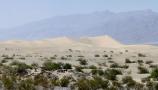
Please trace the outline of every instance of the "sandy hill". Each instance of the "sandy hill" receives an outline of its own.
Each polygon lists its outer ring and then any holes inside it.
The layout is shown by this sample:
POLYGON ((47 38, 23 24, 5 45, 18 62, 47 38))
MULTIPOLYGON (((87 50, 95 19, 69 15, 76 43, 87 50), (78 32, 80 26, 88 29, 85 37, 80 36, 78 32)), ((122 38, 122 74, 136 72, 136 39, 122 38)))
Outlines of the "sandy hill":
POLYGON ((91 37, 81 38, 79 41, 71 39, 72 38, 62 37, 55 38, 49 39, 39 40, 31 41, 15 40, 5 41, 0 43, 0 45, 9 46, 25 47, 76 47, 80 48, 85 47, 109 47, 111 48, 122 47, 123 45, 117 41, 108 36, 100 36, 96 37, 91 37))
POLYGON ((81 37, 80 42, 90 44, 94 46, 101 47, 122 47, 123 45, 117 41, 108 36, 99 36, 95 37, 92 37, 82 38, 81 37))

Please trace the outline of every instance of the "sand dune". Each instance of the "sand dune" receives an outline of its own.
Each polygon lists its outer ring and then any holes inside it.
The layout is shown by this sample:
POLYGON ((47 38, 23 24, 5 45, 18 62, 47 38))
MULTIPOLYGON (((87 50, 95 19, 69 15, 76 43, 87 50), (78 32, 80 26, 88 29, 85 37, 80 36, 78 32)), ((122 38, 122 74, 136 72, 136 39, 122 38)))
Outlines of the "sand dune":
POLYGON ((96 37, 92 37, 82 38, 81 37, 80 42, 90 44, 94 46, 101 47, 111 47, 113 48, 116 47, 114 48, 119 47, 125 46, 124 45, 117 41, 108 36, 100 36, 96 37))
POLYGON ((49 39, 39 40, 32 41, 16 40, 12 40, 8 41, 0 42, 0 45, 12 46, 25 47, 106 47, 115 48, 124 46, 124 45, 115 40, 108 36, 99 36, 97 37, 92 37, 80 38, 79 40, 75 40, 67 37, 61 37, 49 39))

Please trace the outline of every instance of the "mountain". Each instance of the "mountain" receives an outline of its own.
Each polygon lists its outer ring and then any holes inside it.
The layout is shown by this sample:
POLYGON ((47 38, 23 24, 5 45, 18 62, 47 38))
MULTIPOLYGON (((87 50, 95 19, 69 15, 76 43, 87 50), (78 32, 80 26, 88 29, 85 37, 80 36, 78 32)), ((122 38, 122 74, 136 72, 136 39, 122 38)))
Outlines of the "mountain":
POLYGON ((43 20, 26 24, 25 25, 10 29, 4 30, 0 30, 0 39, 3 40, 17 39, 32 40, 43 39, 48 38, 59 37, 63 37, 63 36, 79 38, 80 37, 98 36, 103 35, 108 35, 119 41, 123 43, 130 44, 146 43, 151 42, 157 42, 158 40, 158 13, 151 10, 139 10, 141 11, 136 11, 122 12, 116 13, 109 11, 96 12, 87 14, 79 14, 63 16, 58 16, 43 20))

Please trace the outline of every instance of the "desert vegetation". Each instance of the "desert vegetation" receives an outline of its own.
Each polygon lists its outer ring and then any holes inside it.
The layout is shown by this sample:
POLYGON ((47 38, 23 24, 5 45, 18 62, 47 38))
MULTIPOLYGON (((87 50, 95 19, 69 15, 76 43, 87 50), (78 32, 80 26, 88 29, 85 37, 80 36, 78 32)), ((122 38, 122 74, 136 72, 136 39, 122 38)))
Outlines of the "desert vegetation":
MULTIPOLYGON (((112 49, 114 50, 107 50, 109 49, 97 51, 86 51, 70 49, 66 49, 61 52, 54 51, 50 53, 44 52, 44 54, 38 52, 30 53, 12 53, 7 54, 1 53, 0 60, 0 88, 6 90, 59 90, 63 89, 70 90, 157 90, 158 84, 158 68, 157 61, 152 59, 152 57, 141 52, 136 53, 131 50, 121 50, 123 51, 112 49)), ((7 53, 6 49, 5 50, 7 53)))

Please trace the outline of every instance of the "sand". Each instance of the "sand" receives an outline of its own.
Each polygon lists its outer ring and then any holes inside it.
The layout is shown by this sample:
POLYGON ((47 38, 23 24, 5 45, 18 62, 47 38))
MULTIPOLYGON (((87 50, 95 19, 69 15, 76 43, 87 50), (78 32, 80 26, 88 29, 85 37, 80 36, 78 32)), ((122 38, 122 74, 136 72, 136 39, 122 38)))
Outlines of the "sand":
MULTIPOLYGON (((132 61, 143 60, 144 62, 149 60, 153 61, 153 64, 158 64, 158 47, 149 45, 124 45, 108 36, 99 36, 97 37, 93 37, 81 38, 80 40, 76 40, 65 37, 56 38, 50 39, 31 41, 13 40, 0 42, 0 56, 5 55, 9 55, 10 56, 15 55, 14 60, 10 60, 5 64, 8 64, 13 61, 17 60, 28 64, 37 63, 40 65, 46 60, 55 55, 58 57, 52 61, 54 62, 58 62, 69 63, 73 65, 80 65, 78 61, 77 61, 80 56, 82 56, 88 61, 88 65, 94 65, 103 69, 105 69, 109 68, 110 64, 108 59, 111 55, 111 61, 113 61, 119 64, 120 65, 124 65, 125 63, 125 59, 127 58, 131 60, 132 61), (146 57, 138 57, 138 53, 141 53, 146 55, 146 57), (67 58, 67 60, 62 60, 61 57, 63 57, 63 56, 67 58), (103 57, 103 55, 108 55, 108 57, 103 57), (66 56, 70 55, 73 57, 68 57, 66 56), (99 55, 99 57, 95 57, 95 55, 99 55), (106 63, 106 66, 101 64, 106 63), (19 59, 23 57, 26 59, 19 59)), ((126 64, 130 66, 129 67, 128 69, 122 69, 123 73, 124 72, 122 76, 118 76, 118 78, 123 76, 128 75, 132 76, 136 81, 141 81, 141 79, 146 77, 150 75, 148 74, 138 74, 138 64, 134 63, 130 63, 132 64, 126 64)), ((147 64, 144 64, 145 67, 149 68, 149 70, 151 70, 147 64)), ((0 60, 4 59, 2 58, 4 57, 0 57, 0 60)))

